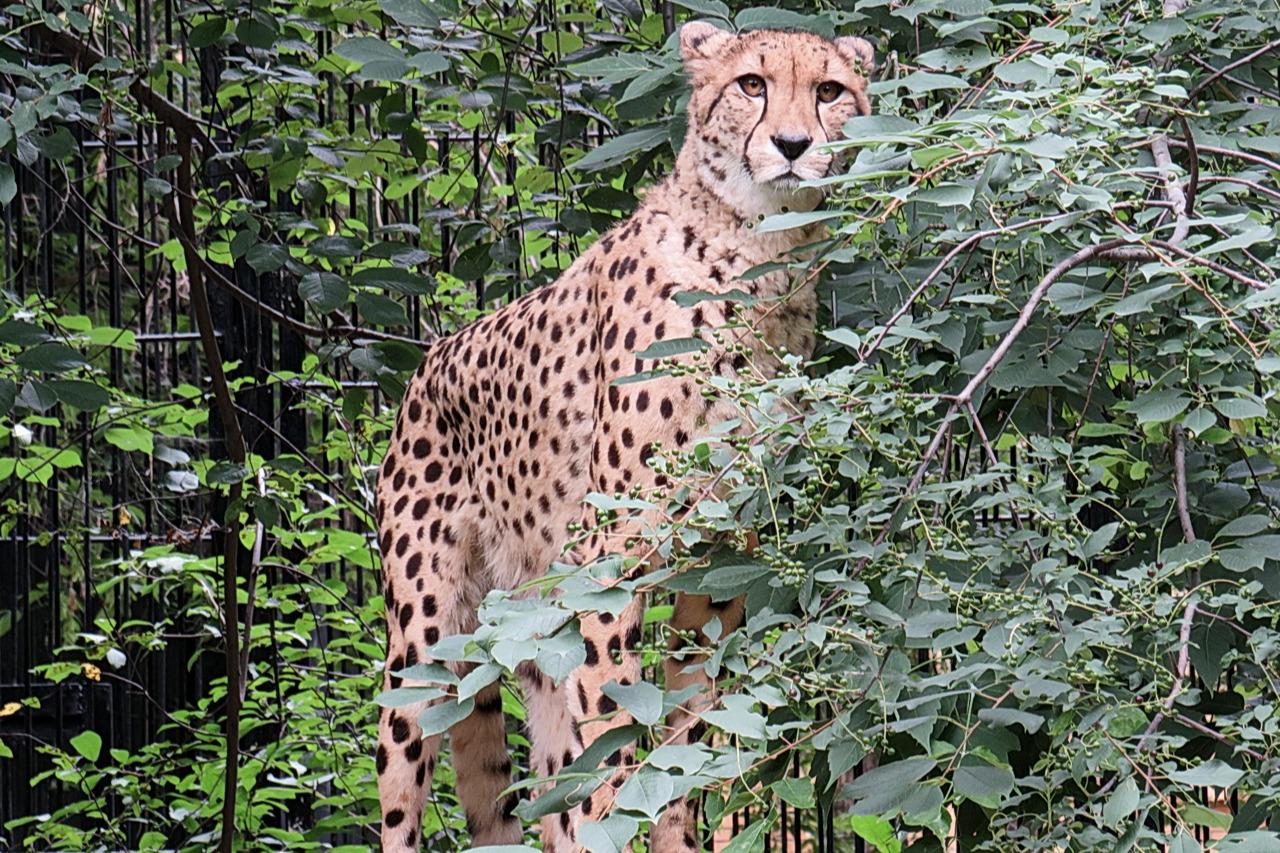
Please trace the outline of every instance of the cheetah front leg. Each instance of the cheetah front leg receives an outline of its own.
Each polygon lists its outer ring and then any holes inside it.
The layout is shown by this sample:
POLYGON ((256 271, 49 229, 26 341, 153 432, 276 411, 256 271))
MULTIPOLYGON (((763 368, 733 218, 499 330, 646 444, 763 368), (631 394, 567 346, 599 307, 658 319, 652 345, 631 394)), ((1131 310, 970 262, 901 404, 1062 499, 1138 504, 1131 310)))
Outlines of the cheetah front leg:
MULTIPOLYGON (((692 644, 705 649, 710 643, 704 629, 713 620, 719 620, 719 638, 736 629, 742 623, 744 608, 743 601, 714 602, 707 596, 677 593, 671 625, 675 630, 668 644, 669 655, 663 660, 667 693, 678 693, 694 685, 699 688, 692 697, 670 713, 666 722, 670 734, 665 743, 683 745, 698 742, 705 732, 705 724, 697 717, 704 711, 709 710, 715 701, 714 682, 705 670, 706 654, 689 648, 692 644)), ((699 850, 696 806, 692 798, 684 798, 671 804, 661 817, 653 831, 651 849, 665 853, 694 853, 699 850)))
MULTIPOLYGON (((640 656, 638 652, 645 603, 643 596, 636 596, 617 618, 607 613, 586 615, 581 620, 581 629, 587 654, 586 662, 572 674, 567 684, 569 710, 585 744, 591 743, 608 731, 633 723, 633 718, 603 691, 607 684, 631 685, 640 680, 640 656)), ((635 746, 629 745, 606 757, 605 764, 616 769, 608 779, 570 813, 570 826, 566 829, 572 850, 580 850, 576 833, 583 822, 602 819, 612 807, 615 795, 627 776, 626 768, 635 762, 635 746)))

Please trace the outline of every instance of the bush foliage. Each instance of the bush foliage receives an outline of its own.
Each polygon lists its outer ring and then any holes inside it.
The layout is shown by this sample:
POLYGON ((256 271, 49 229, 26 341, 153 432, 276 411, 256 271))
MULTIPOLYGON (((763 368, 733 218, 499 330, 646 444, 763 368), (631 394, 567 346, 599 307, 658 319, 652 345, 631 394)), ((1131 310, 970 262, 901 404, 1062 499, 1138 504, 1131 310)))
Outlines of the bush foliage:
MULTIPOLYGON (((684 86, 670 24, 702 17, 729 28, 790 27, 867 35, 879 44, 873 116, 851 120, 847 162, 820 211, 767 218, 763 230, 823 219, 832 232, 813 258, 778 260, 820 287, 820 350, 773 379, 719 380, 688 353, 670 361, 751 412, 752 432, 730 439, 713 426, 693 453, 657 463, 721 490, 673 496, 695 506, 656 538, 667 566, 637 581, 601 586, 616 564, 553 568, 538 597, 490 596, 475 634, 443 641, 435 656, 480 664, 459 696, 506 676, 527 659, 558 679, 583 657, 576 614, 621 609, 626 591, 647 592, 656 624, 673 589, 747 598, 748 621, 707 650, 724 690, 707 744, 646 750, 610 817, 582 836, 592 851, 619 850, 678 793, 703 791, 707 826, 746 804, 763 811, 732 849, 758 850, 779 802, 838 811, 840 832, 883 850, 1061 850, 1065 849, 1274 850, 1280 842, 1276 717, 1280 605, 1279 284, 1280 120, 1277 9, 1265 0, 1154 3, 885 0, 769 8, 690 0, 654 10, 627 0, 597 4, 419 2, 188 4, 154 58, 108 48, 134 25, 124 10, 67 0, 56 10, 7 6, 0 106, 0 200, 21 215, 14 168, 71 172, 79 140, 139 135, 158 119, 147 92, 212 62, 221 70, 186 132, 199 154, 190 237, 171 230, 147 250, 151 266, 187 277, 200 256, 213 292, 242 272, 295 287, 306 313, 286 321, 310 346, 301 369, 258 373, 227 364, 233 392, 297 390, 310 427, 297 453, 226 460, 208 387, 112 381, 111 359, 132 356, 136 327, 54 293, 4 291, 0 329, 0 475, 6 532, 42 506, 43 485, 92 491, 93 454, 118 449, 171 501, 224 493, 252 568, 240 571, 238 597, 273 618, 247 630, 235 825, 245 849, 324 847, 377 821, 371 746, 381 648, 381 601, 352 568, 377 569, 368 535, 370 487, 400 389, 420 357, 414 335, 449 331, 503 300, 546 282, 633 206, 640 188, 669 165, 682 136, 684 86), (115 58, 95 65, 66 47, 79 41, 115 58), (81 423, 87 440, 67 443, 60 425, 81 423), (753 530, 759 550, 730 549, 753 530), (376 381, 380 396, 338 378, 376 381)), ((226 682, 217 682, 139 752, 103 751, 96 735, 47 746, 49 778, 79 797, 54 815, 11 816, 36 848, 209 847, 221 829, 226 682)), ((79 678, 86 662, 119 674, 193 630, 201 655, 223 653, 223 559, 179 541, 73 567, 96 598, 156 601, 161 620, 107 616, 68 634, 44 677, 79 678)), ((163 217, 185 195, 179 146, 151 160, 132 204, 163 217)), ((617 691, 638 722, 620 735, 662 742, 662 710, 676 701, 655 682, 617 691)), ((443 846, 467 844, 444 760, 426 832, 443 846)), ((600 783, 589 755, 520 812, 529 820, 600 783)), ((84 503, 62 507, 65 537, 115 524, 86 516, 84 503)), ((605 517, 646 508, 633 496, 593 496, 605 517)), ((73 243, 56 231, 40 235, 74 267, 73 243)), ((666 639, 656 626, 645 659, 659 662, 666 639)), ((141 506, 113 507, 142 524, 141 506)))

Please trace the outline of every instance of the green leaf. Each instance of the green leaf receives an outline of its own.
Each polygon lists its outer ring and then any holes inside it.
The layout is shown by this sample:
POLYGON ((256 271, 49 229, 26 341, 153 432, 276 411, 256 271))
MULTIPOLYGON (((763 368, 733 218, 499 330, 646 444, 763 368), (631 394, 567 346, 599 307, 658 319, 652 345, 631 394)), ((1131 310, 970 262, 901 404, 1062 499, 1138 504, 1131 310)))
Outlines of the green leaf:
POLYGON ((260 243, 256 243, 245 254, 245 261, 259 274, 273 272, 284 266, 290 260, 290 254, 287 248, 279 245, 260 243))
POLYGON ((78 147, 75 139, 65 126, 59 126, 47 133, 34 136, 35 145, 43 156, 52 160, 66 160, 74 155, 78 147))
POLYGON ((1218 759, 1212 759, 1194 768, 1176 771, 1169 774, 1170 779, 1181 784, 1196 787, 1207 787, 1230 788, 1244 776, 1244 771, 1235 768, 1218 759))
POLYGON ((93 411, 107 405, 110 401, 110 395, 107 390, 94 383, 78 380, 50 380, 48 384, 61 402, 84 411, 93 411))
POLYGON ((579 632, 570 627, 559 631, 553 636, 538 640, 537 651, 534 660, 539 669, 557 684, 562 683, 574 670, 585 662, 586 658, 585 646, 579 632))
POLYGON ((767 818, 756 818, 745 828, 736 834, 724 848, 722 848, 721 853, 760 853, 764 848, 764 836, 766 832, 773 824, 773 818, 771 813, 767 818))
POLYGON ((172 190, 172 185, 166 179, 155 177, 150 177, 145 180, 143 185, 144 193, 148 196, 158 198, 168 195, 172 190))
POLYGON ((845 790, 845 796, 858 803, 857 814, 879 814, 895 809, 914 787, 916 783, 934 769, 936 761, 923 756, 917 756, 888 763, 872 769, 855 779, 845 790))
POLYGON ((707 764, 712 755, 707 748, 699 744, 664 744, 650 753, 647 759, 648 763, 662 770, 680 769, 683 774, 688 775, 700 772, 707 764))
POLYGON ((431 6, 421 0, 379 0, 379 5, 383 11, 398 23, 407 27, 436 28, 440 23, 440 17, 431 6))
POLYGON ((152 432, 142 427, 110 427, 102 434, 106 441, 123 450, 130 452, 140 451, 150 455, 154 450, 154 440, 152 432))
POLYGON ((765 717, 751 709, 755 702, 749 697, 738 695, 727 695, 722 698, 723 709, 704 712, 702 718, 728 734, 751 738, 763 738, 765 734, 765 717))
POLYGON ((587 821, 580 826, 578 840, 592 853, 626 853, 628 843, 637 833, 640 827, 640 822, 628 815, 615 811, 602 821, 587 821))
POLYGON ((674 785, 671 777, 667 774, 652 768, 643 766, 630 776, 619 791, 615 801, 617 807, 625 810, 639 812, 654 821, 674 795, 674 785))
POLYGON ((874 95, 884 94, 905 88, 911 94, 921 94, 940 90, 968 88, 968 83, 961 77, 922 71, 915 71, 904 77, 886 81, 875 81, 868 86, 868 93, 874 95))
POLYGON ((672 357, 705 350, 709 348, 709 344, 698 338, 677 338, 657 341, 639 352, 635 353, 637 358, 646 359, 656 359, 672 357))
POLYGON ((359 292, 355 297, 355 302, 360 315, 367 321, 376 325, 389 326, 402 326, 408 324, 408 317, 403 305, 390 298, 376 294, 359 292))
POLYGON ((897 838, 892 824, 882 818, 872 815, 850 815, 851 827, 855 834, 870 844, 877 853, 901 853, 901 844, 897 838))
POLYGON ((1183 412, 1190 404, 1191 400, 1180 391, 1174 390, 1162 389, 1147 391, 1141 394, 1130 404, 1129 411, 1135 415, 1139 423, 1154 423, 1167 422, 1183 412))
POLYGON ((1112 827, 1118 827, 1132 815, 1139 805, 1139 792, 1135 781, 1130 777, 1121 782, 1110 796, 1103 808, 1103 821, 1105 825, 1112 827))
POLYGON ((945 184, 917 192, 911 196, 911 201, 936 205, 942 207, 969 207, 974 197, 974 187, 956 184, 945 184))
POLYGON ((16 197, 17 191, 17 187, 15 175, 13 167, 6 163, 0 163, 0 206, 6 206, 16 197))
POLYGON ((227 21, 221 17, 211 17, 192 27, 186 40, 191 48, 200 49, 208 47, 220 40, 226 30, 227 21))
POLYGON ((434 292, 434 286, 431 280, 424 276, 398 267, 386 266, 360 270, 351 277, 354 284, 376 287, 409 295, 427 295, 434 292))
POLYGON ((239 21, 235 28, 237 40, 245 46, 262 50, 269 50, 274 47, 277 34, 276 29, 255 17, 249 17, 239 21))
POLYGON ((16 398, 16 403, 38 412, 45 412, 59 402, 54 390, 45 383, 34 379, 24 383, 16 398))
POLYGON ((687 9, 700 16, 718 18, 727 22, 730 18, 731 14, 728 6, 719 0, 674 0, 674 5, 687 9))
POLYGON ((70 744, 77 753, 91 762, 96 762, 100 754, 103 740, 99 734, 91 730, 86 730, 70 739, 70 744))
POLYGON ((966 764, 956 768, 952 782, 957 793, 986 807, 993 808, 999 805, 1000 801, 1012 791, 1014 783, 1013 773, 1007 768, 980 764, 966 764))
POLYGON ((1218 853, 1272 853, 1280 848, 1280 833, 1266 830, 1251 830, 1240 832, 1233 832, 1223 838, 1217 848, 1218 853))
POLYGON ((1211 401, 1212 406, 1225 417, 1238 420, 1267 417, 1267 407, 1260 399, 1250 396, 1240 396, 1238 397, 1230 397, 1216 398, 1211 401))
POLYGON ((434 687, 401 687, 383 691, 374 700, 380 707, 396 708, 434 700, 446 695, 444 690, 434 687))
POLYGON ((650 151, 665 143, 668 137, 668 131, 664 125, 652 125, 619 136, 591 150, 572 164, 572 168, 583 173, 597 171, 620 164, 636 153, 650 151))
POLYGON ((788 804, 799 809, 808 809, 814 807, 816 801, 813 782, 809 779, 793 778, 788 777, 774 782, 770 787, 778 797, 788 804))
POLYGON ((349 299, 349 288, 343 277, 327 272, 312 272, 303 276, 298 285, 298 294, 318 312, 325 313, 344 307, 349 299))
POLYGON ((723 601, 732 599, 744 593, 760 578, 773 573, 773 569, 767 565, 758 563, 722 566, 713 569, 701 578, 698 586, 700 591, 710 595, 713 601, 723 601))
POLYGON ((1014 725, 1019 725, 1029 734, 1033 734, 1038 731, 1045 721, 1043 717, 1037 714, 1017 709, 1000 707, 996 708, 984 708, 979 710, 978 715, 979 719, 1003 727, 1010 728, 1014 725))
POLYGON ((226 461, 219 461, 209 469, 206 475, 206 482, 212 485, 231 485, 243 482, 249 475, 248 469, 242 465, 226 461))
POLYGON ((1182 805, 1180 813, 1183 820, 1189 824, 1208 827, 1221 830, 1228 830, 1232 822, 1231 816, 1206 807, 1193 801, 1188 801, 1182 805))
POLYGON ((806 227, 813 224, 837 219, 847 215, 841 210, 818 210, 816 211, 795 211, 768 215, 755 229, 757 233, 771 233, 806 227))
POLYGON ((360 74, 368 79, 397 81, 406 75, 410 67, 405 54, 402 50, 378 38, 369 35, 346 39, 333 50, 336 54, 361 65, 360 74))
POLYGON ((6 378, 0 378, 0 417, 4 417, 10 413, 14 407, 17 397, 17 389, 16 384, 13 380, 6 378))
POLYGON ((8 320, 0 324, 0 343, 14 344, 25 347, 33 346, 51 340, 52 336, 41 327, 23 320, 8 320))
POLYGON ((64 372, 89 365, 81 353, 61 343, 45 343, 26 350, 18 355, 16 360, 18 364, 29 369, 50 373, 64 372))
POLYGON ((1256 513, 1236 518, 1224 525, 1218 532, 1215 538, 1222 537, 1232 538, 1253 536, 1270 528, 1273 520, 1267 515, 1256 513))
POLYGON ((653 725, 661 719, 663 706, 662 691, 652 684, 645 682, 640 682, 630 685, 621 685, 611 680, 602 687, 602 692, 631 714, 640 724, 653 725))
POLYGON ((423 737, 428 737, 442 733, 471 714, 474 707, 474 698, 469 698, 460 702, 452 700, 441 702, 428 708, 419 716, 418 723, 423 733, 423 737))

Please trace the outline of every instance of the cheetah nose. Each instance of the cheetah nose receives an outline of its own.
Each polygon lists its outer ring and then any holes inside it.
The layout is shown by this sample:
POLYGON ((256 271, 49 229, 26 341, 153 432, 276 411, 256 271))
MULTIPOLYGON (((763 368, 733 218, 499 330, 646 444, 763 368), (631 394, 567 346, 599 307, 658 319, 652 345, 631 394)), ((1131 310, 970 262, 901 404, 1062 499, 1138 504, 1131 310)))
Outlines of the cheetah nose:
POLYGON ((795 136, 773 135, 770 140, 788 161, 796 161, 808 148, 812 141, 811 137, 805 136, 795 136))

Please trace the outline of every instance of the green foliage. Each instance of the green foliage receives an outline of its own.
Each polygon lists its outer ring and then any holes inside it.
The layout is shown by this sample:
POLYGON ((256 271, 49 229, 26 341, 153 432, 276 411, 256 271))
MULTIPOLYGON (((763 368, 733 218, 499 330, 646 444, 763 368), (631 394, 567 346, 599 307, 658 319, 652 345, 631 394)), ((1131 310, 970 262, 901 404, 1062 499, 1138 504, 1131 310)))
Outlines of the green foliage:
MULTIPOLYGON (((726 693, 703 717, 718 733, 704 745, 646 750, 612 817, 582 833, 591 850, 620 849, 678 793, 704 791, 708 826, 769 791, 787 805, 837 810, 842 843, 858 836, 876 850, 939 850, 958 835, 970 850, 1175 849, 1272 850, 1280 823, 1275 776, 1280 537, 1277 226, 1280 137, 1274 4, 1258 0, 1196 4, 1166 16, 1152 3, 857 2, 797 10, 730 7, 702 0, 675 5, 741 30, 769 25, 868 35, 879 42, 874 116, 850 122, 846 170, 829 178, 826 210, 767 219, 764 230, 824 219, 833 235, 794 275, 819 277, 824 333, 817 356, 766 382, 711 379, 694 342, 667 341, 654 353, 751 412, 751 432, 657 462, 695 485, 715 476, 722 489, 661 533, 665 569, 607 590, 595 580, 620 566, 554 567, 546 600, 492 594, 476 631, 440 650, 482 664, 470 682, 419 672, 456 700, 436 707, 436 730, 465 713, 473 693, 529 660, 559 681, 581 660, 577 615, 622 608, 626 591, 650 591, 655 626, 669 591, 747 598, 747 624, 729 634, 713 623, 707 666, 726 693), (1197 788, 1239 797, 1234 816, 1201 805, 1197 788), (750 529, 761 539, 755 554, 727 553, 750 529)), ((240 593, 262 615, 250 628, 238 823, 245 849, 328 847, 331 833, 367 831, 377 818, 371 749, 382 646, 368 494, 393 413, 343 377, 371 382, 393 400, 420 359, 412 335, 457 328, 495 302, 552 280, 586 243, 636 206, 636 189, 665 167, 683 135, 683 83, 662 14, 628 3, 548 8, 384 0, 376 4, 186 5, 179 21, 189 47, 218 52, 225 69, 212 102, 227 150, 207 161, 197 210, 203 255, 216 267, 279 277, 301 298, 312 352, 299 372, 227 366, 239 393, 305 388, 306 447, 239 468, 210 453, 209 399, 193 384, 156 390, 112 372, 114 360, 138 357, 137 329, 108 325, 94 305, 6 285, 0 315, 0 526, 41 511, 41 486, 95 494, 94 454, 113 452, 146 469, 164 500, 208 499, 243 481, 244 547, 261 555, 240 593)), ((224 683, 213 683, 139 752, 106 751, 95 732, 46 750, 52 768, 32 782, 76 792, 69 807, 12 822, 38 847, 115 849, 140 826, 143 848, 208 849, 219 829, 224 683), (107 819, 105 791, 127 817, 107 819)), ((158 655, 220 653, 219 563, 179 540, 122 555, 102 547, 74 571, 99 601, 154 602, 160 620, 105 608, 39 674, 76 679, 91 660, 110 678, 158 655)), ((0 147, 15 164, 63 171, 76 153, 74 130, 150 122, 128 84, 196 72, 194 58, 115 59, 83 75, 30 54, 23 25, 88 37, 103 30, 88 8, 70 3, 61 16, 11 5, 1 71, 23 94, 0 104, 0 147)), ((614 741, 591 748, 520 814, 528 820, 578 801, 599 782, 614 741)), ((615 736, 660 744, 663 714, 683 698, 648 682, 608 690, 638 721, 615 736)), ((92 494, 89 506, 120 514, 88 522, 63 508, 65 536, 140 526, 144 508, 92 494)), ((458 848, 466 839, 444 760, 426 833, 458 848)), ((176 192, 170 153, 148 161, 134 203, 158 214, 176 192)), ((778 809, 766 805, 730 849, 759 850, 778 809)), ((156 262, 186 274, 176 235, 152 250, 156 262)), ((632 497, 593 496, 603 516, 645 509, 632 497)), ((12 165, 0 163, 0 204, 20 205, 12 165)), ((667 640, 656 626, 645 662, 660 663, 667 640)), ((379 698, 389 707, 423 698, 392 690, 379 698)), ((0 611, 0 637, 23 614, 0 611)))

